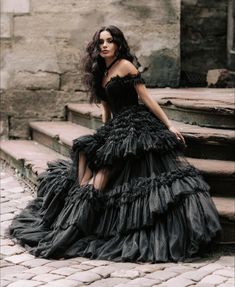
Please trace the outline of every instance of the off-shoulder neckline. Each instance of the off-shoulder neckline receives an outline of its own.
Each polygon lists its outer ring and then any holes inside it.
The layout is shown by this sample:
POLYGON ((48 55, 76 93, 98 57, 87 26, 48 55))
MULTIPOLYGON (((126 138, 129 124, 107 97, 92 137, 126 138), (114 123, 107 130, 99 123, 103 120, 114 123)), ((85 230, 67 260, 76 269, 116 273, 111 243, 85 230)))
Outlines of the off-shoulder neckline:
POLYGON ((135 78, 142 75, 141 74, 139 71, 137 74, 133 74, 129 73, 123 76, 117 75, 114 76, 110 78, 110 80, 103 86, 102 87, 103 89, 107 88, 108 85, 112 82, 117 79, 122 80, 130 77, 131 79, 134 78, 135 78))

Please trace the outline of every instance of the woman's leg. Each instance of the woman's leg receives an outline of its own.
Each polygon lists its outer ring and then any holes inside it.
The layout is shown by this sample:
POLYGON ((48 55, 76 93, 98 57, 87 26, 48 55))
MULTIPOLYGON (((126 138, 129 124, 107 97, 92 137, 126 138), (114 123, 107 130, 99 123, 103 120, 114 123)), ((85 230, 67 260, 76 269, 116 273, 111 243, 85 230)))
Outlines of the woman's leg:
POLYGON ((82 152, 79 153, 78 171, 78 177, 80 185, 82 186, 88 183, 90 179, 91 179, 93 175, 91 170, 90 169, 87 165, 86 161, 86 157, 84 153, 82 152))
POLYGON ((109 178, 109 172, 107 168, 102 168, 104 169, 99 170, 96 174, 93 180, 93 184, 94 188, 102 191, 105 188, 109 178))
POLYGON ((78 173, 79 182, 81 186, 88 184, 93 184, 95 189, 102 190, 104 189, 107 183, 108 179, 108 174, 109 176, 108 169, 106 168, 104 168, 98 171, 94 177, 93 179, 93 174, 89 167, 87 165, 86 161, 86 157, 84 153, 82 152, 79 153, 78 173))

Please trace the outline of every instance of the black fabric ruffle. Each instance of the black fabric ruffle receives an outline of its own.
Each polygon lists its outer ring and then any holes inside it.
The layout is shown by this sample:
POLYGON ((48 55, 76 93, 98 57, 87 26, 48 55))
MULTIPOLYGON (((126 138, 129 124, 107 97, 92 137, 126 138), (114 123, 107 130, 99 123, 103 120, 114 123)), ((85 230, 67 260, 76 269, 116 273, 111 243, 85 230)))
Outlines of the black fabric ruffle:
POLYGON ((208 244, 218 235, 221 230, 217 212, 209 193, 209 187, 198 170, 191 166, 181 154, 184 146, 144 105, 134 105, 122 109, 109 121, 92 135, 83 136, 73 141, 71 160, 53 162, 48 165, 48 170, 39 177, 39 186, 36 199, 32 200, 24 210, 14 218, 9 230, 10 236, 18 239, 21 244, 27 247, 33 255, 45 258, 67 258, 79 256, 83 256, 91 258, 118 261, 136 261, 153 262, 180 261, 192 256, 198 252, 203 244, 208 244), (78 164, 80 151, 85 154, 88 166, 96 173, 99 169, 107 168, 109 177, 107 185, 103 190, 99 190, 90 184, 80 187, 78 180, 78 164))
POLYGON ((167 129, 164 124, 159 121, 144 105, 137 105, 130 108, 125 108, 106 124, 97 130, 95 134, 82 137, 74 140, 73 145, 73 150, 75 154, 78 151, 83 151, 86 155, 89 167, 95 170, 99 169, 104 166, 109 166, 119 159, 123 159, 130 156, 140 156, 147 151, 154 150, 160 153, 165 153, 172 150, 176 150, 183 151, 185 146, 179 141, 174 134, 167 129))
MULTIPOLYGON (((76 241, 66 251, 64 255, 67 258, 75 256, 84 256, 93 259, 97 259, 119 261, 163 262, 172 261, 182 261, 186 258, 190 258, 199 251, 201 246, 208 244, 217 235, 220 228, 217 217, 213 217, 211 211, 216 211, 208 193, 197 193, 186 197, 182 204, 176 207, 171 209, 164 215, 156 217, 153 225, 140 229, 131 231, 127 234, 120 233, 116 233, 112 236, 97 236, 91 235, 76 241)), ((110 218, 109 225, 116 224, 110 218)))
POLYGON ((127 75, 123 76, 115 75, 117 76, 111 77, 111 78, 105 86, 106 87, 115 81, 116 82, 122 85, 123 84, 127 85, 126 84, 134 86, 138 84, 145 84, 145 80, 142 77, 141 73, 139 71, 136 75, 129 73, 127 75))
POLYGON ((96 189, 91 185, 80 187, 77 181, 73 181, 69 178, 70 172, 70 162, 60 162, 50 165, 49 172, 40 177, 39 196, 28 205, 13 221, 10 231, 11 236, 17 238, 22 245, 28 245, 29 251, 36 256, 47 258, 54 258, 82 256, 93 258, 120 261, 148 261, 152 262, 173 260, 178 261, 191 256, 199 250, 201 243, 208 243, 219 233, 220 227, 216 210, 208 192, 209 187, 203 180, 197 170, 189 166, 176 170, 147 178, 135 178, 128 182, 103 192, 96 189))

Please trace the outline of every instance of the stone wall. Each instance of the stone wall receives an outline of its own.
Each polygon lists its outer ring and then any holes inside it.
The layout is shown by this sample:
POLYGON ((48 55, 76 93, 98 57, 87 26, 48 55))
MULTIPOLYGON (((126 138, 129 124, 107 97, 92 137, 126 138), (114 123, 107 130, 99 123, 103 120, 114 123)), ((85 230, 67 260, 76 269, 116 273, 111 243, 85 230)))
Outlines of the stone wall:
POLYGON ((229 68, 232 72, 234 79, 234 83, 235 81, 235 0, 229 0, 228 3, 228 31, 227 44, 228 62, 228 66, 229 68))
POLYGON ((2 120, 1 124, 2 134, 15 138, 25 138, 29 137, 28 128, 28 122, 32 120, 59 120, 64 119, 64 105, 68 102, 86 100, 86 93, 81 83, 81 59, 86 45, 99 26, 110 24, 116 25, 122 29, 132 49, 138 57, 148 86, 154 87, 158 86, 162 87, 169 86, 174 87, 179 84, 180 66, 180 0, 131 0, 127 1, 119 0, 1 0, 1 60, 2 120))
POLYGON ((192 78, 191 80, 197 82, 205 80, 207 71, 211 69, 227 68, 227 15, 228 1, 214 0, 182 0, 181 7, 181 68, 190 78, 190 73, 192 78))

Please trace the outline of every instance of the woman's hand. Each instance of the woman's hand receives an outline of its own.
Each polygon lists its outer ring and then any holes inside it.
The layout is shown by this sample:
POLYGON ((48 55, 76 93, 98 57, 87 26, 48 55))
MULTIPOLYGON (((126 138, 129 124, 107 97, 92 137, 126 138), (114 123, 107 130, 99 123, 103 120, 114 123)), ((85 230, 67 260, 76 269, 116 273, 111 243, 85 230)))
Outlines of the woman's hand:
POLYGON ((184 138, 180 132, 173 126, 170 126, 168 129, 173 133, 174 133, 178 140, 181 140, 184 144, 185 146, 186 144, 185 139, 184 138))

